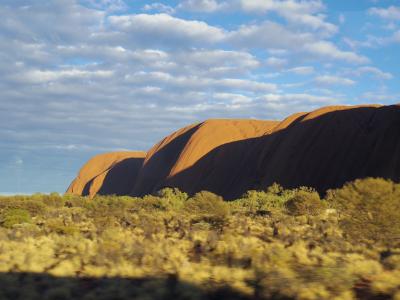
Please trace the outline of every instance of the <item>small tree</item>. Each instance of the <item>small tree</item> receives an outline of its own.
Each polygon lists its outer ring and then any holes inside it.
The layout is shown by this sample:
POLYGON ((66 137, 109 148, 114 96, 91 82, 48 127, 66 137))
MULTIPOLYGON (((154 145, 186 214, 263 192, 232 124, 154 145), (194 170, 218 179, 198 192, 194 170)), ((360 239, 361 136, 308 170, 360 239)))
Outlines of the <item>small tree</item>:
POLYGON ((375 242, 379 242, 388 247, 390 247, 400 242, 400 185, 380 178, 366 178, 368 179, 358 180, 346 184, 343 188, 328 192, 327 198, 334 208, 336 208, 341 215, 342 220, 341 225, 345 233, 354 239, 371 240, 375 242))

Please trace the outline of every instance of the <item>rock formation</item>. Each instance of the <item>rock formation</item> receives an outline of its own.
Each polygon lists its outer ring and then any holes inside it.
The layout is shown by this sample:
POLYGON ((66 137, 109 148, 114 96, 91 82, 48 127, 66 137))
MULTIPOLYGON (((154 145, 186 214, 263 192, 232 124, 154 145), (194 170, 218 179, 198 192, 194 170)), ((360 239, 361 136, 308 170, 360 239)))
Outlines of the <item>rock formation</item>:
MULTIPOLYGON (((132 192, 133 195, 145 195, 156 191, 165 186, 175 186, 190 193, 204 189, 210 189, 215 184, 214 192, 222 192, 223 189, 229 182, 220 179, 228 176, 226 173, 235 168, 235 163, 230 162, 231 154, 223 150, 216 152, 211 152, 217 148, 221 149, 224 144, 232 143, 238 141, 242 141, 261 136, 271 131, 279 122, 273 121, 243 120, 230 120, 216 119, 189 126, 177 131, 163 140, 152 148, 147 155, 137 181, 132 192), (207 157, 210 153, 214 153, 212 159, 207 158, 207 165, 203 168, 195 168, 193 167, 207 157), (213 176, 209 176, 209 170, 218 172, 222 178, 213 178, 213 176), (180 177, 179 174, 186 174, 180 177)), ((243 147, 243 159, 248 149, 243 147)), ((234 153, 240 159, 240 153, 234 153)))
POLYGON ((81 169, 78 175, 69 186, 69 187, 66 193, 93 197, 97 194, 104 195, 114 194, 119 195, 127 195, 132 189, 132 183, 136 181, 138 173, 142 166, 146 152, 116 152, 97 155, 89 160, 81 169))
MULTIPOLYGON (((381 177, 400 182, 400 105, 384 106, 372 105, 370 106, 337 106, 327 107, 308 113, 299 113, 291 116, 282 121, 230 120, 211 120, 189 126, 179 130, 164 139, 152 148, 147 154, 140 171, 128 182, 116 173, 113 182, 124 181, 124 190, 117 194, 128 194, 140 196, 154 192, 166 186, 176 187, 191 194, 203 190, 208 190, 230 199, 238 197, 249 189, 263 189, 275 182, 279 183, 287 188, 302 186, 312 187, 323 193, 328 189, 338 187, 351 180, 367 177, 381 177)), ((79 180, 79 185, 74 182, 71 186, 79 186, 72 191, 92 195, 97 192, 108 193, 107 189, 99 188, 99 184, 92 182, 85 188, 88 182, 93 181, 99 176, 98 183, 104 171, 94 172, 85 166, 76 180, 83 177, 87 180, 79 180)))

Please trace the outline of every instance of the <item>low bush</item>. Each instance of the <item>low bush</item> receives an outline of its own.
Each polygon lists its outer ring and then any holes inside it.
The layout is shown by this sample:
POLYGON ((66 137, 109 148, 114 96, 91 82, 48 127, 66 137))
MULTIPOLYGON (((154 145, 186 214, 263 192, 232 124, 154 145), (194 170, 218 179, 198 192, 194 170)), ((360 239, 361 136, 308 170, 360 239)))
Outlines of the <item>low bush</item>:
POLYGON ((50 220, 46 225, 50 233, 51 232, 56 233, 62 235, 71 235, 75 234, 79 232, 79 229, 75 226, 71 224, 66 224, 60 220, 56 219, 57 220, 50 220))
POLYGON ((358 240, 370 240, 374 242, 378 242, 388 247, 392 247, 396 245, 400 245, 400 184, 395 184, 390 181, 378 178, 366 178, 368 179, 359 180, 346 184, 343 188, 334 190, 328 193, 327 199, 332 207, 336 208, 341 215, 342 220, 341 224, 342 229, 352 238, 358 240))
POLYGON ((314 190, 302 188, 295 192, 293 197, 284 204, 289 214, 296 216, 306 215, 310 215, 314 216, 319 214, 326 209, 326 205, 320 198, 319 194, 314 190))
POLYGON ((247 191, 241 198, 232 202, 232 206, 239 211, 243 211, 254 214, 261 214, 259 215, 267 214, 272 211, 281 210, 284 206, 287 201, 293 196, 294 192, 293 190, 285 190, 278 184, 274 183, 274 184, 267 188, 266 191, 252 190, 247 191))
POLYGON ((6 197, 2 198, 0 202, 0 209, 23 209, 29 211, 30 214, 34 216, 35 215, 41 214, 45 211, 47 207, 45 203, 44 204, 41 197, 42 196, 37 194, 30 197, 26 196, 22 196, 6 197))
POLYGON ((191 198, 185 202, 184 208, 186 212, 190 213, 192 215, 204 220, 208 220, 212 222, 222 222, 229 216, 230 212, 230 208, 228 203, 224 201, 222 197, 208 191, 202 191, 197 193, 191 198))
POLYGON ((15 209, 8 209, 4 211, 1 215, 1 217, 0 222, 3 227, 10 228, 17 224, 30 223, 32 222, 31 216, 28 210, 22 209, 17 208, 15 209))
POLYGON ((184 207, 185 203, 186 202, 188 198, 188 194, 183 192, 176 188, 165 188, 159 191, 158 190, 157 196, 161 198, 161 205, 165 208, 163 209, 172 210, 178 210, 184 207))

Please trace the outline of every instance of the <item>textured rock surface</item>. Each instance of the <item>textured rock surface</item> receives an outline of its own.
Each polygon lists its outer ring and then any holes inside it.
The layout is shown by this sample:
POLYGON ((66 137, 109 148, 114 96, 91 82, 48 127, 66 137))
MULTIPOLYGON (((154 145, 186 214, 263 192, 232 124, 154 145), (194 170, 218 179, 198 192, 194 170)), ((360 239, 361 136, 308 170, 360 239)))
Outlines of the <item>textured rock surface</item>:
POLYGON ((313 187, 322 193, 328 189, 338 187, 351 180, 370 176, 388 178, 396 181, 400 180, 400 105, 386 106, 370 105, 372 106, 339 106, 325 107, 309 113, 298 113, 287 118, 281 122, 258 123, 259 129, 246 134, 240 134, 251 127, 244 121, 213 120, 189 127, 168 137, 150 151, 138 180, 132 194, 139 195, 152 192, 165 186, 173 186, 192 194, 201 190, 209 190, 230 199, 238 197, 248 189, 262 189, 276 182, 288 188, 303 186, 313 187), (162 170, 159 174, 154 170, 162 170))
MULTIPOLYGON (((228 120, 210 120, 181 129, 162 140, 148 152, 140 172, 124 185, 124 191, 136 196, 151 193, 167 186, 176 187, 191 194, 203 190, 208 190, 230 199, 238 197, 248 189, 264 189, 275 181, 287 188, 306 186, 313 187, 323 193, 328 189, 341 186, 346 182, 357 178, 372 177, 381 177, 400 182, 400 105, 384 106, 372 105, 370 106, 339 106, 325 107, 309 113, 299 113, 291 116, 282 121, 228 120)), ((103 170, 94 176, 86 176, 87 170, 84 166, 77 179, 81 177, 86 179, 70 185, 75 187, 72 192, 86 191, 85 184, 97 177, 100 183, 103 170)), ((88 194, 92 195, 97 191, 108 192, 107 189, 98 189, 99 184, 92 182, 88 194)), ((120 180, 116 172, 115 181, 120 180)))
POLYGON ((81 169, 78 175, 70 185, 67 191, 67 193, 92 197, 97 194, 108 195, 106 194, 127 195, 131 191, 133 182, 135 182, 139 171, 143 163, 146 152, 116 152, 114 153, 108 153, 97 155, 89 160, 81 169))
POLYGON ((372 177, 382 177, 398 181, 400 180, 400 104, 391 106, 326 107, 299 117, 282 129, 262 138, 260 145, 255 150, 259 159, 256 163, 257 173, 253 175, 256 180, 260 180, 260 187, 267 186, 274 182, 278 182, 286 187, 309 186, 323 192, 330 188, 340 187, 346 182, 357 178, 372 177))
MULTIPOLYGON (((182 189, 189 192, 193 192, 206 187, 211 188, 213 178, 206 175, 207 169, 220 170, 222 176, 236 165, 224 165, 231 153, 218 152, 214 155, 212 160, 207 160, 208 165, 206 169, 192 169, 195 165, 215 149, 225 144, 249 139, 262 136, 271 130, 279 122, 271 121, 245 120, 222 120, 216 119, 193 125, 184 128, 167 137, 151 149, 148 153, 139 176, 132 193, 134 195, 142 195, 154 192, 165 186, 177 186, 182 189), (183 177, 178 175, 182 173, 186 175, 183 177), (200 183, 197 178, 203 178, 200 183)), ((224 185, 228 183, 217 179, 217 181, 224 185)))

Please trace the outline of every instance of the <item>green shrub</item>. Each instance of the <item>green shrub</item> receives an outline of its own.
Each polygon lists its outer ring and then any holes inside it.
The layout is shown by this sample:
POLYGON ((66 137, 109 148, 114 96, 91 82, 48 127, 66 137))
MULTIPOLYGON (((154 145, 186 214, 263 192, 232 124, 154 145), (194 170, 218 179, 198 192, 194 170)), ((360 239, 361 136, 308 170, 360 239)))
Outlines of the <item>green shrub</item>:
POLYGON ((26 209, 30 214, 34 216, 42 214, 46 211, 47 207, 40 199, 35 199, 33 200, 26 200, 20 203, 19 207, 23 208, 21 209, 26 209))
POLYGON ((319 194, 315 191, 308 189, 299 189, 291 199, 285 203, 286 208, 289 214, 297 216, 306 215, 317 215, 321 213, 326 208, 326 204, 321 200, 319 194))
POLYGON ((166 205, 162 203, 162 202, 161 198, 156 196, 151 195, 147 195, 142 198, 137 198, 134 200, 134 204, 132 208, 134 211, 138 211, 142 210, 149 211, 166 210, 166 205))
POLYGON ((157 196, 161 198, 161 205, 166 209, 178 210, 182 208, 183 208, 184 205, 188 197, 187 193, 185 193, 176 188, 165 188, 159 191, 158 190, 157 196))
POLYGON ((220 196, 208 191, 202 191, 197 193, 191 198, 185 202, 184 209, 191 214, 199 216, 203 220, 207 219, 213 221, 223 221, 230 213, 230 209, 228 203, 224 202, 224 199, 220 196))
POLYGON ((274 210, 278 210, 282 209, 287 201, 292 197, 294 192, 291 190, 285 190, 278 184, 275 183, 269 187, 268 187, 266 191, 250 190, 245 193, 242 197, 243 198, 233 201, 231 205, 235 208, 241 208, 248 212, 256 214, 262 214, 274 210))
POLYGON ((54 192, 47 195, 43 195, 42 200, 43 203, 48 206, 53 207, 60 207, 64 206, 64 201, 63 197, 59 194, 55 192, 54 192))
POLYGON ((90 216, 94 217, 101 216, 106 216, 110 215, 117 216, 123 216, 125 212, 133 206, 133 198, 129 198, 123 197, 119 198, 114 196, 97 196, 91 200, 87 200, 83 205, 84 208, 86 208, 90 216))
POLYGON ((341 215, 342 220, 341 225, 344 231, 351 237, 358 240, 363 239, 378 241, 388 246, 400 245, 400 184, 395 184, 390 181, 378 178, 366 178, 368 179, 359 180, 349 183, 340 189, 334 190, 329 192, 327 198, 332 207, 336 208, 341 215))
POLYGON ((79 232, 78 228, 77 227, 73 225, 69 225, 65 224, 62 220, 58 219, 53 219, 55 220, 51 220, 45 225, 47 225, 47 229, 51 232, 64 235, 72 235, 79 232))
POLYGON ((16 208, 18 209, 8 209, 2 213, 1 220, 1 224, 3 227, 10 228, 17 224, 30 223, 32 222, 30 213, 26 210, 16 208))
POLYGON ((46 206, 43 202, 41 197, 45 195, 43 195, 36 194, 30 197, 26 196, 19 196, 5 197, 1 199, 0 204, 0 209, 24 209, 28 211, 32 215, 37 215, 41 214, 45 211, 47 207, 46 206))
POLYGON ((65 194, 62 196, 62 200, 61 203, 66 206, 71 207, 85 207, 87 204, 89 202, 87 197, 70 194, 65 194))
POLYGON ((114 228, 118 223, 118 221, 115 217, 111 216, 98 216, 93 218, 93 224, 96 229, 97 233, 100 233, 110 228, 114 228))

